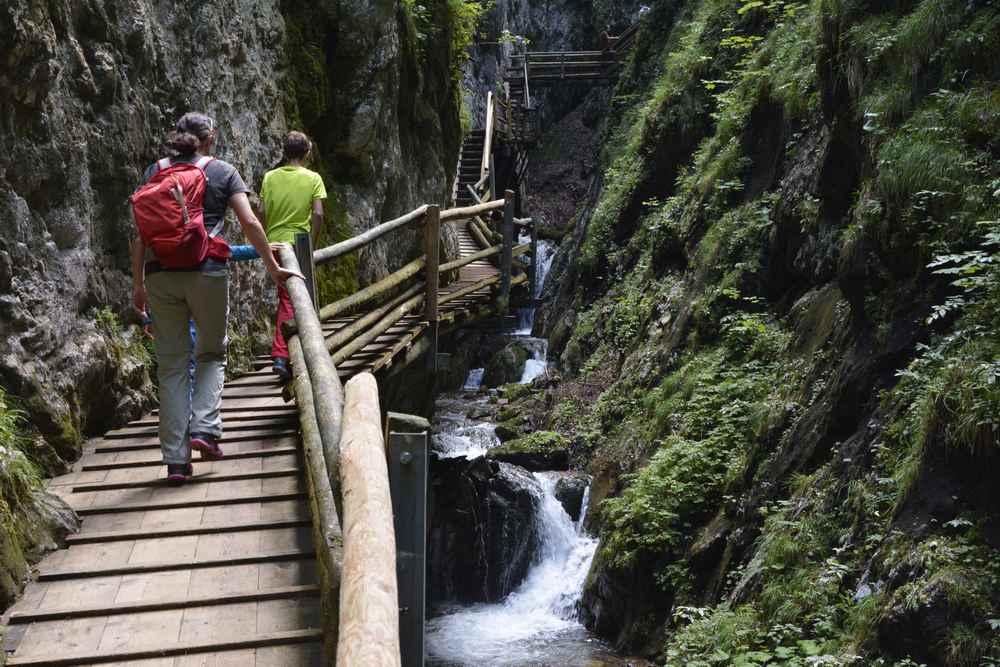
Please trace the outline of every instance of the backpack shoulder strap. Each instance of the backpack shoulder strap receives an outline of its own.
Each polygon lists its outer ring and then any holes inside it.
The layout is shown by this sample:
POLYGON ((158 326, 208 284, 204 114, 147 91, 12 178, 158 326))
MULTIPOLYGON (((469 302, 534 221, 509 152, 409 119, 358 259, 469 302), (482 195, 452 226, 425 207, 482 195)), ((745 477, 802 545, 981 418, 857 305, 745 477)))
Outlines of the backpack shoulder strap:
POLYGON ((199 169, 204 170, 210 162, 212 162, 215 158, 211 156, 203 156, 197 160, 195 164, 199 169))
POLYGON ((171 158, 167 157, 163 158, 157 162, 157 171, 161 171, 170 167, 171 165, 171 158))

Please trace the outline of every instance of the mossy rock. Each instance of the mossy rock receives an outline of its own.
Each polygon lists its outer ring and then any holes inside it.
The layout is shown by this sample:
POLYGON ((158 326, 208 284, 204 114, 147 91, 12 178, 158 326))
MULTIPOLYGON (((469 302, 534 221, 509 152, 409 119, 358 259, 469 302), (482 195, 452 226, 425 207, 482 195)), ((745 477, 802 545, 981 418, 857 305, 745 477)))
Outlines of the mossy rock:
POLYGON ((506 442, 519 439, 525 435, 525 424, 524 419, 518 416, 507 420, 503 420, 497 423, 495 428, 495 432, 497 436, 502 442, 506 442))
POLYGON ((569 442, 563 435, 549 431, 537 431, 527 436, 513 440, 493 449, 488 453, 488 457, 494 460, 510 463, 533 471, 556 470, 566 470, 568 466, 568 454, 569 442))
POLYGON ((529 384, 512 383, 503 386, 499 388, 502 396, 512 402, 517 401, 536 392, 536 388, 529 384))
POLYGON ((494 355, 487 366, 483 378, 483 384, 488 387, 497 387, 519 381, 523 375, 525 366, 529 356, 529 351, 516 340, 510 343, 494 355))

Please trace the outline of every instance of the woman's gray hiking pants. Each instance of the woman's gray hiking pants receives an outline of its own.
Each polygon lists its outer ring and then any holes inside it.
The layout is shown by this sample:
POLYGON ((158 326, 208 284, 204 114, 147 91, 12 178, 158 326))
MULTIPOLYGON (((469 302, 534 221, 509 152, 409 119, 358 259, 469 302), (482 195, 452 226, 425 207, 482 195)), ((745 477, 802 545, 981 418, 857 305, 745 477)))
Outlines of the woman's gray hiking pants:
POLYGON ((147 275, 146 282, 148 299, 153 321, 154 344, 158 365, 160 415, 159 430, 164 464, 185 464, 191 460, 190 434, 206 434, 218 438, 222 436, 221 396, 224 383, 227 354, 228 287, 228 270, 225 264, 209 261, 202 271, 161 271, 147 275), (189 364, 191 349, 189 319, 194 320, 197 331, 195 385, 192 392, 190 385, 189 364))

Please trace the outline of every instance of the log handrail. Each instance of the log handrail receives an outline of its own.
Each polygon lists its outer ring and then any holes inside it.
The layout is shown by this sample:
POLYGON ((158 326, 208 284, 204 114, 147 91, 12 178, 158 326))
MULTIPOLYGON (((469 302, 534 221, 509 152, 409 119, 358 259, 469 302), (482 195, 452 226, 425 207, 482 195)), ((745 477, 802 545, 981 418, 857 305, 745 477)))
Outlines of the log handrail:
POLYGON ((337 664, 342 666, 397 667, 401 664, 399 633, 399 609, 394 525, 377 383, 371 373, 362 373, 347 383, 341 446, 344 517, 344 559, 340 595, 340 615, 337 664))
POLYGON ((314 255, 314 260, 317 265, 325 263, 354 251, 373 242, 392 231, 402 228, 423 218, 429 206, 423 205, 413 211, 393 220, 384 223, 346 240, 316 251, 314 255))
POLYGON ((482 184, 489 178, 490 170, 490 157, 492 153, 495 118, 494 99, 493 91, 489 91, 487 98, 487 114, 485 127, 484 150, 481 165, 480 179, 479 183, 482 184))

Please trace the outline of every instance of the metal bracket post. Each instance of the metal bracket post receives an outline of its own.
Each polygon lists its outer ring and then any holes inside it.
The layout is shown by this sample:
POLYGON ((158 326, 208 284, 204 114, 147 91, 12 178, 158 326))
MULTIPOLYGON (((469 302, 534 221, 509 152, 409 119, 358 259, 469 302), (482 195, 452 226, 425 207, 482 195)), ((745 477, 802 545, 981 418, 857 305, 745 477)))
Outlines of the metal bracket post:
POLYGON ((389 477, 395 526, 397 575, 399 595, 399 627, 402 667, 423 667, 425 658, 424 636, 426 589, 426 539, 429 423, 423 418, 389 412, 387 417, 386 440, 389 477))

